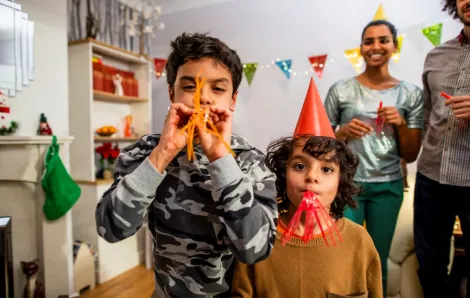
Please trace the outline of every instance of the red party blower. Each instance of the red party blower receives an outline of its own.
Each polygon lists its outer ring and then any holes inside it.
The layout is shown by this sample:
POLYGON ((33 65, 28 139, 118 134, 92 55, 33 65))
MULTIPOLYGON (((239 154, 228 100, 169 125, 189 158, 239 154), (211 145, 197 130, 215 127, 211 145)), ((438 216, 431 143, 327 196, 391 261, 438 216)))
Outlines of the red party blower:
MULTIPOLYGON (((443 92, 441 92, 440 95, 447 99, 447 100, 451 98, 451 96, 443 92)), ((459 127, 462 128, 463 128, 464 124, 461 118, 459 121, 459 127)))
POLYGON ((301 222, 303 213, 305 213, 304 222, 304 233, 302 237, 302 242, 307 242, 315 236, 314 232, 314 228, 318 225, 320 229, 322 237, 328 248, 329 244, 327 234, 331 233, 332 237, 330 237, 333 246, 335 246, 336 242, 334 238, 335 233, 339 238, 341 242, 342 240, 339 230, 334 220, 320 202, 312 191, 304 191, 302 201, 288 225, 285 233, 282 238, 282 243, 283 245, 290 240, 295 233, 301 222), (323 224, 327 224, 324 228, 323 224))
MULTIPOLYGON (((376 128, 377 134, 380 134, 383 126, 383 121, 382 117, 378 116, 376 120, 376 128)), ((379 108, 380 109, 384 108, 383 107, 383 101, 380 101, 379 108)))

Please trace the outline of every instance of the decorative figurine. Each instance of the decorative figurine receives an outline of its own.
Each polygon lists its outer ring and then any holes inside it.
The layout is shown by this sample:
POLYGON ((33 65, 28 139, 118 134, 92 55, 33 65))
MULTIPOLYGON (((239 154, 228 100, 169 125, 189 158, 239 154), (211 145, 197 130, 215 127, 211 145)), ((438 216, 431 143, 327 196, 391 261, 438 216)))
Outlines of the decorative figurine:
POLYGON ((123 96, 124 94, 122 84, 122 77, 118 74, 117 74, 113 76, 113 82, 115 89, 115 94, 119 96, 123 96))
POLYGON ((34 261, 28 262, 21 261, 21 265, 23 273, 25 274, 27 279, 24 291, 23 298, 45 298, 45 292, 42 283, 38 282, 37 278, 39 267, 39 260, 35 259, 34 261))
POLYGON ((42 114, 41 112, 40 120, 39 129, 38 127, 37 134, 40 135, 51 135, 53 134, 52 130, 49 125, 47 121, 47 119, 43 112, 42 114))

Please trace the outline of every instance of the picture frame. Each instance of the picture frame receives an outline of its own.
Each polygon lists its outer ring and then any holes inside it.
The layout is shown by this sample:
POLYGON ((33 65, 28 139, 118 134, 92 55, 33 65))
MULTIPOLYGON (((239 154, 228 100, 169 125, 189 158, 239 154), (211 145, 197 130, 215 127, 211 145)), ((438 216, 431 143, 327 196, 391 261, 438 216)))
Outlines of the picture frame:
POLYGON ((15 42, 15 15, 13 6, 9 5, 10 1, 0 0, 0 75, 0 88, 9 90, 14 89, 16 90, 16 71, 15 42))

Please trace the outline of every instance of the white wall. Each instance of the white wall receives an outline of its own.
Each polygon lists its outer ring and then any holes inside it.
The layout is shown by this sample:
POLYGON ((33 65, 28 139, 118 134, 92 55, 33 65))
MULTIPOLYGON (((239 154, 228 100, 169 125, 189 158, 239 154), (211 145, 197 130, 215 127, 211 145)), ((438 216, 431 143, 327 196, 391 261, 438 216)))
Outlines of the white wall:
POLYGON ((23 88, 22 92, 17 92, 17 96, 10 99, 11 113, 20 126, 17 135, 28 136, 35 135, 39 124, 40 114, 44 112, 54 133, 59 136, 67 136, 69 131, 68 126, 68 83, 67 60, 67 19, 66 0, 19 0, 15 2, 22 4, 22 10, 29 14, 29 19, 35 22, 35 38, 34 42, 35 52, 35 80, 29 82, 29 86, 23 88))
MULTIPOLYGON (((41 112, 45 113, 53 132, 58 136, 65 136, 69 134, 67 50, 67 17, 66 0, 17 0, 16 2, 22 5, 22 10, 28 14, 30 20, 35 23, 34 53, 35 61, 35 80, 30 82, 22 91, 16 93, 16 97, 10 99, 11 113, 20 126, 15 135, 28 136, 34 136, 38 127, 41 112)), ((11 201, 2 205, 2 215, 13 216, 13 231, 16 235, 14 254, 15 285, 17 297, 21 297, 25 279, 20 267, 20 261, 31 261, 37 257, 36 250, 36 245, 40 245, 42 240, 37 238, 37 227, 34 223, 38 203, 42 205, 42 197, 29 191, 34 185, 24 184, 16 193, 16 198, 23 201, 12 204, 13 196, 4 198, 11 201)), ((58 255, 54 261, 46 264, 48 273, 54 273, 60 275, 54 282, 47 281, 50 294, 59 288, 61 294, 70 294, 72 289, 72 253, 71 218, 69 214, 60 222, 68 228, 66 235, 58 234, 48 240, 46 244, 54 249, 59 248, 63 249, 65 255, 58 255), (69 288, 63 291, 62 287, 69 288), (69 272, 64 274, 64 269, 69 272)), ((69 152, 67 146, 61 146, 61 154, 64 164, 68 167, 69 152)), ((2 182, 0 186, 4 190, 6 186, 14 185, 9 182, 2 182)), ((39 212, 36 216, 43 216, 39 212)), ((35 184, 39 188, 41 184, 35 184)), ((39 268, 44 272, 45 268, 39 268)))
MULTIPOLYGON (((432 44, 420 33, 421 28, 445 20, 442 41, 458 35, 461 25, 442 12, 440 0, 388 0, 322 1, 300 0, 291 1, 279 0, 237 0, 228 3, 224 1, 217 5, 164 15, 163 20, 166 25, 166 29, 157 33, 153 49, 153 57, 166 57, 169 52, 169 41, 182 32, 209 32, 237 50, 243 62, 257 62, 265 64, 276 58, 285 59, 293 59, 292 71, 303 71, 311 69, 308 56, 325 53, 335 60, 327 65, 322 80, 316 79, 317 86, 323 99, 330 85, 337 80, 355 75, 355 71, 344 56, 343 50, 359 46, 362 29, 373 17, 378 7, 382 3, 390 21, 396 25, 400 32, 406 35, 399 64, 391 63, 391 74, 398 78, 409 81, 421 86, 421 73, 426 53, 432 49, 432 44)), ((271 140, 293 132, 309 82, 309 76, 295 76, 288 80, 276 65, 268 69, 258 69, 250 87, 244 78, 241 84, 234 131, 244 136, 264 151, 271 140)), ((160 133, 168 105, 168 98, 165 77, 154 83, 154 130, 160 133)))

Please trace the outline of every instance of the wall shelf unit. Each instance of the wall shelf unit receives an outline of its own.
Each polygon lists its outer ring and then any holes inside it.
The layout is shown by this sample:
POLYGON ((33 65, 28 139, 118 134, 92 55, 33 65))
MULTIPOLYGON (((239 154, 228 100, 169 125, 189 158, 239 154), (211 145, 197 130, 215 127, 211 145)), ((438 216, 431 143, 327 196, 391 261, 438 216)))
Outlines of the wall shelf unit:
POLYGON ((139 137, 109 137, 95 136, 94 139, 95 142, 135 142, 139 140, 139 137))
POLYGON ((150 100, 147 98, 142 98, 131 96, 121 96, 106 92, 94 90, 93 93, 93 97, 94 101, 98 101, 116 103, 128 104, 143 103, 147 102, 150 100))
POLYGON ((88 241, 98 253, 97 272, 97 282, 102 283, 142 263, 144 258, 143 231, 122 241, 112 244, 99 237, 96 231, 95 212, 97 203, 103 194, 114 181, 107 179, 96 179, 96 171, 100 164, 99 157, 95 152, 95 148, 106 142, 117 144, 122 148, 137 141, 138 137, 151 132, 152 122, 152 90, 151 86, 152 76, 152 62, 146 57, 117 48, 92 39, 70 42, 68 48, 70 133, 75 136, 74 144, 70 148, 70 172, 72 177, 80 186, 82 190, 82 195, 72 210, 73 226, 73 235, 76 240, 88 241), (108 65, 121 70, 134 73, 135 79, 138 83, 137 96, 118 96, 113 93, 93 90, 93 59, 94 55, 99 55, 104 65, 108 65), (122 136, 124 116, 131 114, 133 118, 134 137, 126 137, 122 136), (103 126, 115 126, 118 130, 112 137, 101 137, 96 134, 96 130, 103 126))
POLYGON ((107 44, 97 40, 90 38, 79 40, 69 42, 69 48, 73 46, 86 44, 91 46, 93 52, 97 54, 116 59, 122 61, 126 63, 135 64, 147 64, 152 61, 149 57, 125 50, 112 45, 107 44))
POLYGON ((91 181, 75 180, 76 183, 82 185, 99 185, 103 184, 110 185, 115 181, 112 179, 95 179, 95 181, 91 181))

